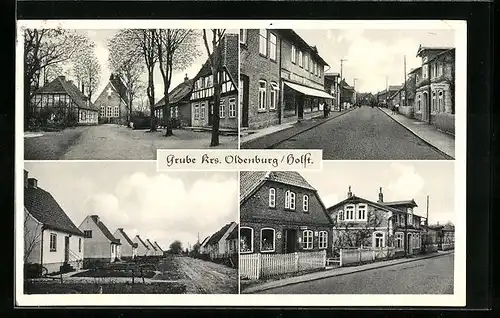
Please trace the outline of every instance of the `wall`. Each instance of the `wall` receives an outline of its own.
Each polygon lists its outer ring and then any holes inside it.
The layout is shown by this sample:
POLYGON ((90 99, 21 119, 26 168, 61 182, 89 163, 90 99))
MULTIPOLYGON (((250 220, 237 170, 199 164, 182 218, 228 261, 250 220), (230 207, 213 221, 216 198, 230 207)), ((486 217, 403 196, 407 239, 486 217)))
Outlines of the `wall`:
POLYGON ((42 224, 39 222, 25 210, 24 228, 24 251, 26 259, 27 263, 31 263, 35 264, 40 263, 41 252, 42 230, 42 224), (28 251, 29 248, 32 251, 28 251), (30 254, 26 256, 26 253, 30 254))
POLYGON ((104 117, 99 114, 99 122, 106 121, 111 123, 120 124, 126 124, 127 114, 127 109, 126 104, 116 91, 114 90, 112 85, 108 81, 108 83, 99 96, 95 101, 94 104, 100 112, 101 106, 107 107, 112 105, 114 113, 114 106, 119 106, 120 110, 120 114, 119 117, 112 117, 108 118, 104 116, 104 117), (110 97, 108 97, 108 91, 111 87, 112 92, 110 97))
POLYGON ((84 258, 100 258, 107 259, 111 260, 111 242, 104 235, 93 220, 92 221, 88 215, 79 227, 79 229, 83 232, 86 230, 92 230, 92 238, 85 238, 84 251, 84 258))
MULTIPOLYGON (((237 129, 238 125, 238 109, 237 92, 227 93, 221 94, 221 99, 224 103, 225 109, 225 118, 220 118, 220 128, 237 129), (229 114, 229 100, 235 98, 236 116, 229 119, 228 112, 229 114)), ((191 123, 193 127, 209 127, 209 115, 210 117, 209 108, 209 103, 212 99, 212 96, 211 98, 193 101, 192 100, 190 109, 192 116, 191 123), (194 116, 195 112, 195 105, 199 105, 200 112, 199 110, 200 117, 197 120, 194 116), (205 106, 205 116, 201 117, 202 112, 201 109, 202 104, 206 105, 205 106)))
POLYGON ((98 124, 98 118, 99 112, 85 109, 79 109, 78 122, 81 125, 94 125, 98 124), (82 112, 85 119, 81 119, 82 114, 82 112), (91 114, 93 114, 91 119, 91 114))
MULTIPOLYGON (((277 60, 274 61, 269 58, 259 54, 259 29, 247 29, 247 40, 246 44, 240 44, 240 55, 241 65, 240 74, 247 76, 249 81, 248 94, 248 116, 249 128, 254 129, 275 125, 279 123, 280 96, 278 94, 278 102, 275 110, 269 110, 270 100, 270 83, 275 82, 280 88, 280 76, 279 59, 281 52, 280 37, 278 33, 274 33, 277 37, 277 46, 276 50, 277 60), (266 98, 267 97, 266 109, 262 111, 258 111, 259 97, 259 80, 265 80, 267 84, 266 98)), ((281 95, 281 87, 279 93, 281 95)))
POLYGON ((128 242, 119 230, 118 230, 112 235, 116 238, 121 240, 119 241, 122 243, 120 251, 121 252, 121 256, 128 257, 132 257, 133 255, 133 248, 128 242))
MULTIPOLYGON (((63 232, 50 229, 46 229, 43 233, 43 262, 44 266, 48 268, 49 272, 52 271, 58 271, 60 266, 64 263, 65 253, 65 237, 71 234, 63 232), (50 234, 56 234, 56 251, 51 253, 50 249, 50 234)), ((83 237, 71 235, 69 241, 69 246, 70 252, 69 257, 69 261, 74 262, 78 260, 83 260, 85 247, 85 243, 83 237), (78 249, 78 242, 80 238, 82 241, 82 248, 80 252, 78 249)))
POLYGON ((137 256, 149 256, 150 254, 149 250, 142 244, 137 237, 134 237, 133 242, 138 244, 137 251, 137 256))
POLYGON ((413 110, 413 106, 399 106, 399 113, 409 118, 413 118, 413 114, 414 114, 413 110))

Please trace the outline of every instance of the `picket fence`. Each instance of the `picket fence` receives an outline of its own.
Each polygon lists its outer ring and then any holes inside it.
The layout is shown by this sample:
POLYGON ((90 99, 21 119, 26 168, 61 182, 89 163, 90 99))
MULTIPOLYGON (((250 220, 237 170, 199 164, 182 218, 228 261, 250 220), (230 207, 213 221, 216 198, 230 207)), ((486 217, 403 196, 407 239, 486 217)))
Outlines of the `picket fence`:
POLYGON ((325 268, 326 260, 326 250, 313 252, 299 252, 283 254, 260 254, 262 253, 247 254, 240 255, 239 266, 240 264, 240 275, 242 279, 255 279, 266 278, 279 275, 296 272, 321 268, 325 268))
POLYGON ((380 259, 384 259, 391 258, 395 256, 396 252, 403 251, 402 249, 397 249, 393 247, 385 247, 383 248, 344 248, 340 249, 340 266, 344 266, 352 264, 356 264, 375 261, 380 259))

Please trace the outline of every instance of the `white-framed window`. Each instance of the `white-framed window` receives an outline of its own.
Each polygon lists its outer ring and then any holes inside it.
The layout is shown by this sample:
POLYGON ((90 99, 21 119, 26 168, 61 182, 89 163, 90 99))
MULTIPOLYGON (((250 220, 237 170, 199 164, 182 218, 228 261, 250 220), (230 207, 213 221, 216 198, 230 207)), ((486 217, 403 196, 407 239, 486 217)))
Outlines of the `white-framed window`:
POLYGON ((57 250, 57 234, 53 233, 50 233, 50 251, 52 252, 56 252, 57 250))
POLYGON ((235 118, 236 116, 236 105, 235 98, 231 98, 230 100, 229 98, 229 118, 235 118))
POLYGON ((400 232, 396 232, 395 235, 395 247, 398 248, 404 248, 404 234, 400 232))
POLYGON ((303 233, 302 242, 303 240, 303 248, 306 249, 313 249, 313 231, 311 230, 304 230, 303 233))
POLYGON ((277 39, 276 35, 271 32, 270 31, 269 40, 269 55, 271 60, 276 61, 277 53, 277 39))
POLYGON ((309 196, 307 195, 303 195, 303 202, 302 200, 303 206, 303 210, 304 212, 308 212, 309 208, 309 196))
POLYGON ((263 80, 260 80, 259 83, 259 101, 258 110, 261 111, 266 109, 266 96, 267 86, 267 82, 263 80))
POLYGON ((420 234, 419 233, 415 233, 415 239, 416 247, 420 248, 421 246, 420 234))
POLYGON ((200 119, 205 119, 206 115, 206 103, 202 103, 200 109, 200 119))
POLYGON ((195 120, 199 120, 200 115, 200 111, 199 104, 195 104, 194 107, 194 118, 195 120))
POLYGON ((267 29, 260 29, 259 32, 259 53, 265 56, 267 56, 267 29))
POLYGON ((444 94, 442 90, 440 90, 438 94, 438 111, 440 112, 444 112, 444 94))
POLYGON ((306 54, 304 54, 304 68, 309 71, 309 56, 306 54))
POLYGON ((436 75, 440 76, 443 75, 443 70, 444 66, 443 63, 439 63, 438 66, 438 74, 436 75))
POLYGON ((246 44, 247 42, 247 31, 249 30, 245 29, 240 29, 239 38, 239 42, 243 44, 246 44))
POLYGON ((417 112, 421 111, 421 96, 419 93, 417 96, 417 112))
POLYGON ((278 92, 278 84, 274 82, 271 82, 270 85, 270 104, 269 109, 272 110, 276 109, 277 104, 278 92))
POLYGON ((360 220, 366 220, 367 214, 367 205, 365 204, 358 204, 357 209, 357 219, 360 220))
POLYGON ((326 231, 320 231, 319 234, 319 249, 326 249, 328 244, 328 232, 326 231))
POLYGON ((424 79, 428 78, 428 65, 423 65, 422 68, 422 76, 424 79))
POLYGON ((105 116, 105 106, 101 106, 100 109, 100 116, 103 117, 105 116))
POLYGON ((343 221, 344 219, 344 212, 343 210, 339 210, 337 214, 337 220, 339 221, 343 221))
POLYGON ((285 209, 295 210, 295 202, 296 196, 294 192, 289 190, 288 189, 285 193, 285 209))
POLYGON ((107 106, 106 109, 106 117, 112 117, 112 110, 113 110, 112 106, 107 106))
POLYGON ((412 213, 408 213, 408 225, 413 225, 413 215, 412 213))
POLYGON ((219 111, 219 115, 220 117, 218 118, 224 118, 225 116, 225 101, 223 100, 220 101, 219 111))
POLYGON ((297 53, 296 48, 293 44, 292 46, 291 53, 291 62, 295 64, 296 63, 297 53))
POLYGON ((345 214, 344 216, 346 221, 351 221, 355 219, 355 206, 352 204, 348 205, 346 205, 344 211, 345 209, 345 214))
POLYGON ((119 117, 119 106, 115 106, 114 109, 114 117, 119 117))
POLYGON ((303 67, 303 55, 302 51, 299 50, 298 53, 298 63, 300 67, 303 67))
POLYGON ((254 242, 253 235, 254 231, 253 228, 247 227, 240 227, 240 252, 243 253, 252 253, 253 251, 253 240, 254 242))
POLYGON ((385 234, 382 232, 377 231, 373 233, 373 247, 376 248, 380 248, 385 247, 385 234))
POLYGON ((275 207, 276 203, 276 192, 275 188, 270 188, 269 191, 269 207, 275 207))
POLYGON ((432 108, 431 110, 434 114, 436 111, 436 91, 432 91, 432 105, 431 103, 432 108))
POLYGON ((92 238, 92 230, 84 230, 84 238, 92 238))
POLYGON ((86 119, 86 112, 83 110, 81 110, 80 113, 80 119, 81 121, 85 121, 86 119))
POLYGON ((271 228, 263 228, 261 229, 260 242, 260 251, 263 252, 274 252, 275 250, 275 230, 271 228))

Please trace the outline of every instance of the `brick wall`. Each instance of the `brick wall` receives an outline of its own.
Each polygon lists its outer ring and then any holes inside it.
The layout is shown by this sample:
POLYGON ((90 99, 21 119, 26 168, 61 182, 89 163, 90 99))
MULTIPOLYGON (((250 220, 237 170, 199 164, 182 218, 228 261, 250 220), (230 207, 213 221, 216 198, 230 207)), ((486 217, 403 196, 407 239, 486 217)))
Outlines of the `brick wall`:
POLYGON ((113 123, 118 124, 126 124, 127 118, 127 106, 118 93, 113 89, 111 84, 109 82, 94 103, 99 112, 99 122, 113 123), (113 116, 111 117, 101 116, 100 111, 102 106, 106 107, 111 105, 112 107, 113 116), (120 112, 118 117, 114 117, 114 107, 119 105, 120 112), (108 96, 108 91, 111 87, 111 94, 112 95, 108 96))
MULTIPOLYGON (((324 86, 324 71, 320 66, 320 76, 316 76, 310 71, 305 69, 304 65, 302 63, 303 67, 299 67, 298 54, 297 52, 296 62, 297 63, 292 63, 291 55, 292 53, 292 43, 288 40, 281 40, 281 68, 286 70, 299 76, 303 77, 308 80, 309 83, 302 83, 304 84, 322 90, 324 86)), ((302 50, 304 54, 308 55, 311 59, 311 54, 296 45, 296 51, 302 50)), ((309 65, 311 62, 309 60, 309 65)), ((317 60, 314 61, 318 62, 317 60)))
POLYGON ((431 115, 431 124, 432 124, 437 128, 445 132, 455 135, 455 115, 453 114, 444 113, 441 113, 437 114, 431 115))

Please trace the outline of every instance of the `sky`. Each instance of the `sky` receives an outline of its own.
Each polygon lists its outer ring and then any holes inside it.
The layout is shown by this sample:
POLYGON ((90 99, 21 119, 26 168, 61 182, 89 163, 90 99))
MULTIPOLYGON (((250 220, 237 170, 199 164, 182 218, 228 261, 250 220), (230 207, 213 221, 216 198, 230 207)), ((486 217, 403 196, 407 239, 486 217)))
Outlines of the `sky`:
POLYGON ((195 244, 199 234, 201 242, 206 236, 214 233, 231 221, 238 221, 238 179, 237 172, 178 172, 156 173, 156 162, 25 162, 25 168, 29 173, 29 177, 37 178, 39 187, 51 193, 56 200, 73 222, 78 227, 87 215, 97 214, 112 233, 121 226, 132 239, 137 233, 144 239, 155 241, 166 251, 174 240, 181 240, 183 247, 195 244))
POLYGON ((345 58, 342 69, 342 75, 351 86, 355 83, 353 78, 357 78, 355 85, 356 91, 376 93, 386 88, 386 76, 389 85, 399 85, 404 83, 404 58, 406 54, 406 72, 421 65, 421 59, 416 57, 417 50, 420 44, 424 46, 438 46, 451 47, 455 46, 455 32, 450 26, 450 30, 443 29, 435 30, 395 30, 353 29, 345 30, 341 29, 319 30, 295 30, 308 44, 317 46, 320 56, 329 64, 330 68, 325 67, 325 71, 340 73, 340 60, 345 58))
POLYGON ((447 161, 412 161, 405 162, 373 161, 353 162, 331 161, 323 161, 323 171, 304 171, 300 173, 312 186, 316 188, 324 204, 329 207, 347 198, 348 187, 351 186, 351 190, 354 195, 376 202, 378 198, 379 188, 382 187, 384 201, 415 200, 418 206, 413 213, 426 217, 426 196, 429 195, 429 224, 443 224, 449 221, 456 222, 454 195, 454 163, 447 161))
MULTIPOLYGON (((109 55, 107 42, 120 30, 113 29, 109 30, 103 29, 98 30, 78 30, 87 36, 95 45, 95 52, 101 67, 101 75, 97 92, 92 97, 92 102, 95 101, 107 84, 111 73, 108 63, 108 55, 109 55)), ((208 56, 203 41, 200 29, 200 35, 198 45, 201 54, 190 67, 183 71, 175 72, 172 78, 170 89, 171 90, 183 81, 186 74, 189 78, 193 78, 198 72, 208 56)), ((164 93, 162 77, 158 66, 157 64, 154 73, 155 95, 156 102, 162 98, 164 93)), ((226 33, 237 33, 237 30, 227 29, 226 33)), ((144 83, 147 83, 147 72, 145 72, 143 79, 144 83)), ((144 100, 146 104, 145 92, 144 95, 144 100)), ((66 69, 71 68, 66 65, 66 69)))

